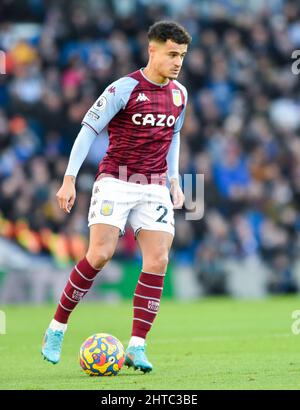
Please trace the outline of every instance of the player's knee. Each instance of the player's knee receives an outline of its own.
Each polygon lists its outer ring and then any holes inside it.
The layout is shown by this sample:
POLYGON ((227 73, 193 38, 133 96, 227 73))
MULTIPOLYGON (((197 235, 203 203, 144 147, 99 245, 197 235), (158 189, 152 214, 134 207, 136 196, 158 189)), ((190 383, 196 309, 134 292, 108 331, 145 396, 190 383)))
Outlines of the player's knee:
POLYGON ((168 254, 166 253, 161 253, 152 257, 151 261, 149 262, 150 266, 149 265, 149 270, 158 273, 164 273, 166 270, 168 263, 169 259, 168 258, 168 254))
POLYGON ((113 252, 109 249, 102 249, 100 250, 91 252, 90 250, 87 254, 87 258, 91 265, 96 269, 102 269, 109 261, 112 257, 113 256, 113 252))

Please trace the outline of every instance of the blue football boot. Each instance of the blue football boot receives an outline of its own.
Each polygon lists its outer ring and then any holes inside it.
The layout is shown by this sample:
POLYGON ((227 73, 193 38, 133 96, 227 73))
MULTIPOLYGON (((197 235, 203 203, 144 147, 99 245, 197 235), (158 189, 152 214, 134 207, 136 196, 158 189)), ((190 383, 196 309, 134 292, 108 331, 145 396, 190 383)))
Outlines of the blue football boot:
POLYGON ((153 368, 152 364, 149 362, 145 354, 145 346, 130 346, 126 349, 125 356, 125 360, 124 364, 129 368, 129 367, 133 367, 136 371, 138 369, 140 370, 144 373, 151 372, 153 368))
POLYGON ((63 339, 64 337, 64 332, 62 331, 57 331, 59 330, 53 331, 52 329, 48 328, 45 334, 44 340, 43 341, 42 352, 41 352, 44 357, 44 359, 54 364, 58 363, 60 359, 61 352, 63 339))

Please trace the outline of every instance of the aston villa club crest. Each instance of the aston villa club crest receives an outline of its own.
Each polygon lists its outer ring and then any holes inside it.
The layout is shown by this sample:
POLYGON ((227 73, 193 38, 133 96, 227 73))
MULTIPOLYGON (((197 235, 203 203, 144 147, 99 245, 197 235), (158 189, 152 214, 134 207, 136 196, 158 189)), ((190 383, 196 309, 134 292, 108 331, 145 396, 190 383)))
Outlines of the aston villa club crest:
POLYGON ((173 100, 174 105, 178 107, 182 105, 182 96, 180 90, 172 90, 172 94, 173 100))
POLYGON ((108 216, 112 215, 114 206, 114 202, 112 201, 107 200, 103 200, 101 206, 101 208, 100 213, 104 216, 108 216))

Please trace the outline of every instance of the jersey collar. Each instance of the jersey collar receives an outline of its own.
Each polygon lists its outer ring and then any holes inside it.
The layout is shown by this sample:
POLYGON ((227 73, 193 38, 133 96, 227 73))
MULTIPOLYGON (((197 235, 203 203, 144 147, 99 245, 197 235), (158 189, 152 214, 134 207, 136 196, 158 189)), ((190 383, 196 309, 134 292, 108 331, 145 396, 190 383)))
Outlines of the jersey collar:
POLYGON ((166 86, 169 85, 170 81, 169 79, 168 82, 164 84, 161 84, 154 82, 147 78, 143 72, 144 67, 140 69, 140 72, 145 80, 154 85, 161 87, 161 88, 166 86))

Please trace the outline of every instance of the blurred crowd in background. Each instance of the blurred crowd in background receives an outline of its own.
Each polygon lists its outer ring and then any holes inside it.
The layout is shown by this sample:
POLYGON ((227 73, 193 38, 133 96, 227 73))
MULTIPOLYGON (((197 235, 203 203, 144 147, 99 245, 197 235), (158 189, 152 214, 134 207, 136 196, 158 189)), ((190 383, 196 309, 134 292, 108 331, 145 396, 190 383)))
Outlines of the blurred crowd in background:
MULTIPOLYGON (((82 117, 109 83, 145 65, 147 61, 147 29, 153 22, 163 19, 175 19, 187 28, 193 39, 179 79, 189 90, 189 102, 185 122, 181 135, 180 174, 205 174, 205 212, 201 221, 185 221, 185 211, 176 211, 176 233, 171 256, 172 264, 189 266, 207 294, 226 293, 226 261, 231 260, 241 263, 251 258, 256 260, 258 268, 267 267, 267 288, 271 293, 298 291, 297 271, 300 255, 300 77, 292 72, 292 51, 300 48, 300 3, 296 1, 230 0, 216 1, 164 0, 70 0, 66 1, 36 0, 2 0, 0 6, 0 49, 5 52, 5 75, 0 75, 0 231, 2 237, 15 241, 30 253, 51 256, 60 265, 65 266, 83 256, 88 238, 87 216, 91 189, 98 164, 108 146, 105 133, 99 137, 81 169, 77 181, 77 200, 71 214, 66 216, 57 206, 55 195, 61 184, 72 145, 80 129, 82 117)), ((139 252, 130 229, 117 248, 117 258, 139 258, 139 252)))

